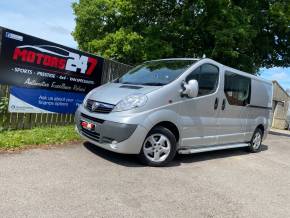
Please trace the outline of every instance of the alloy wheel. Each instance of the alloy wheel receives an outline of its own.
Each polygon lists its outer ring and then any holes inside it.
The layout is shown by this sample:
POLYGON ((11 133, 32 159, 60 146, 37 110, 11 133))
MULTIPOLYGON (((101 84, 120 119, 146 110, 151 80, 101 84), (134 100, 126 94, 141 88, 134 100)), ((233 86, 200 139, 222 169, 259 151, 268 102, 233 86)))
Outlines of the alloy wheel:
POLYGON ((253 147, 254 149, 258 149, 260 147, 262 139, 262 137, 260 133, 261 132, 256 132, 256 133, 253 139, 253 147))
POLYGON ((145 157, 151 161, 156 163, 164 161, 169 155, 170 154, 171 146, 170 140, 165 136, 165 135, 157 133, 159 134, 153 134, 147 137, 144 143, 143 150, 145 157))

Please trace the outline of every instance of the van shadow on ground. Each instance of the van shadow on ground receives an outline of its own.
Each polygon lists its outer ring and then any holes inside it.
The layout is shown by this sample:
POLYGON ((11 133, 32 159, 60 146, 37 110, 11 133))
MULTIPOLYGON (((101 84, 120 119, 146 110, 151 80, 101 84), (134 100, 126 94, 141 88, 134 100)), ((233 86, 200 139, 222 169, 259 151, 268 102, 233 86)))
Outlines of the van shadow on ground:
POLYGON ((281 136, 290 137, 290 132, 288 133, 283 133, 272 131, 270 131, 269 134, 276 135, 277 136, 281 136))
MULTIPOLYGON (((182 154, 177 154, 173 161, 165 167, 176 167, 182 164, 186 164, 190 163, 206 161, 214 159, 218 159, 231 157, 236 156, 247 155, 251 154, 244 148, 238 148, 234 149, 231 149, 215 151, 201 153, 181 155, 182 154)), ((96 146, 86 141, 83 145, 88 150, 98 156, 106 160, 123 166, 130 167, 147 167, 142 165, 138 159, 137 155, 120 154, 109 151, 96 146)), ((268 150, 268 145, 262 145, 261 152, 268 150)))

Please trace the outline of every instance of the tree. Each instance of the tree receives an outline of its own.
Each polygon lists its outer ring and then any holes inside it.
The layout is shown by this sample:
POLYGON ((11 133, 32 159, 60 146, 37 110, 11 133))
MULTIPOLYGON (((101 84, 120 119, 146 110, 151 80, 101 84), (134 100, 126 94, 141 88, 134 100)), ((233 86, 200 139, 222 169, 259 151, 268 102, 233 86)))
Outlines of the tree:
POLYGON ((78 4, 74 2, 73 7, 76 18, 76 27, 73 35, 79 45, 80 49, 130 64, 134 65, 146 60, 170 57, 201 57, 205 55, 222 63, 254 74, 261 67, 281 66, 285 67, 289 66, 290 4, 290 0, 244 0, 240 1, 236 0, 128 0, 80 0, 78 4))

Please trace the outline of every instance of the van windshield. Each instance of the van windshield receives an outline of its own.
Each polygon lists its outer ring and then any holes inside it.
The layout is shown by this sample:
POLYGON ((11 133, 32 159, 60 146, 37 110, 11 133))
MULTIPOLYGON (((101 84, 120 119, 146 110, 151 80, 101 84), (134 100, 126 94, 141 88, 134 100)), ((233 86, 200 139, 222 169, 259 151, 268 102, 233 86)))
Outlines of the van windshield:
POLYGON ((165 85, 171 82, 177 78, 186 70, 193 64, 197 61, 195 60, 161 60, 159 61, 155 61, 147 62, 134 68, 124 75, 115 81, 115 83, 130 84, 138 85, 161 86, 165 85))

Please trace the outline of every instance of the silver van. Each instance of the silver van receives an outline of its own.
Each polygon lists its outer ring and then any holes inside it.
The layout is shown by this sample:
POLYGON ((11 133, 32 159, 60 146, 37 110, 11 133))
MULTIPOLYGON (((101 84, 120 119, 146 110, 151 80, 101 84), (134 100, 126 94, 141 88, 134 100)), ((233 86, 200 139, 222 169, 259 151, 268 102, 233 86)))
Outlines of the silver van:
POLYGON ((240 147, 247 147, 250 152, 258 152, 261 148, 261 142, 266 137, 270 126, 271 118, 273 87, 271 82, 223 65, 211 59, 174 58, 150 61, 134 68, 120 78, 92 90, 85 98, 83 104, 79 106, 75 117, 77 130, 84 139, 100 147, 119 153, 138 154, 142 162, 151 166, 163 166, 172 160, 177 152, 183 154, 193 153, 240 147))

